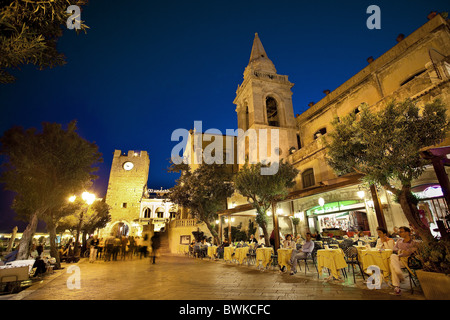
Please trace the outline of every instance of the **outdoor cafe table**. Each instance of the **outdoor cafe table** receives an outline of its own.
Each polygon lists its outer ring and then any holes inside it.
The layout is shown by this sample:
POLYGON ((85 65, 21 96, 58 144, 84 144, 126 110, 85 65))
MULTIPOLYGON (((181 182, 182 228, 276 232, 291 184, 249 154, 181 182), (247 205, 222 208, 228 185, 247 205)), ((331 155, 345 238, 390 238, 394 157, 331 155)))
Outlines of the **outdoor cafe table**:
POLYGON ((214 258, 217 253, 217 246, 209 246, 207 250, 207 253, 210 258, 214 258))
POLYGON ((247 258, 247 255, 249 251, 250 247, 246 246, 248 247, 244 247, 236 248, 235 252, 235 256, 233 257, 239 262, 237 263, 242 264, 244 260, 248 259, 247 258))
POLYGON ((372 248, 370 249, 365 249, 360 251, 361 256, 361 260, 364 272, 366 272, 367 268, 372 265, 378 266, 382 272, 385 278, 390 275, 390 257, 394 251, 390 249, 386 249, 381 251, 378 249, 372 248))
POLYGON ((264 268, 265 267, 270 263, 272 258, 271 257, 273 253, 274 252, 272 247, 262 247, 264 248, 260 248, 256 249, 256 260, 258 265, 258 261, 262 261, 261 262, 264 268))
POLYGON ((289 263, 288 263, 291 257, 293 249, 291 248, 281 248, 277 250, 278 256, 278 265, 279 265, 281 269, 283 266, 287 268, 289 267, 289 263))
POLYGON ((347 264, 345 260, 345 256, 343 251, 339 248, 340 249, 321 249, 317 251, 317 263, 318 269, 320 276, 322 273, 322 269, 325 268, 329 269, 334 278, 337 279, 339 278, 339 270, 347 267, 347 264))
POLYGON ((229 246, 228 247, 224 247, 224 261, 232 261, 232 254, 234 253, 235 247, 229 246))

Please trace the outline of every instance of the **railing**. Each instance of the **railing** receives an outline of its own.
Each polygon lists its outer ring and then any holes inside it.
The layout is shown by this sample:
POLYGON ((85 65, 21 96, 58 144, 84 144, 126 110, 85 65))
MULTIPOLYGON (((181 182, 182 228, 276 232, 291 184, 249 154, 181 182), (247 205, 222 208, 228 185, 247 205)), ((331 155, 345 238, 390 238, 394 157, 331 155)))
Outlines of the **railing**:
POLYGON ((266 78, 284 83, 288 82, 287 76, 274 74, 268 73, 258 72, 260 71, 255 71, 254 70, 253 75, 259 78, 266 78))
POLYGON ((197 224, 197 220, 195 219, 176 219, 178 220, 174 220, 174 227, 187 227, 196 226, 197 224))

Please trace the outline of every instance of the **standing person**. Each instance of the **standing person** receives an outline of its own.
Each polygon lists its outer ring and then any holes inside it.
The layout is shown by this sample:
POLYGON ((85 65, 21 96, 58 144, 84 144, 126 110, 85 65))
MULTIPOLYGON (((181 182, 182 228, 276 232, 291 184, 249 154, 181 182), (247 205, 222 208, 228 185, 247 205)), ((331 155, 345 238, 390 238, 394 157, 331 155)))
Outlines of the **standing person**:
POLYGON ((110 261, 113 253, 114 245, 114 238, 112 232, 109 237, 106 239, 105 244, 105 261, 110 261))
POLYGON ((132 259, 134 254, 135 248, 136 245, 135 240, 133 236, 130 236, 129 238, 128 251, 130 258, 131 259, 132 259))
POLYGON ((99 241, 97 253, 97 259, 98 257, 102 258, 104 253, 104 250, 105 242, 103 238, 100 238, 99 241))
POLYGON ((390 294, 401 295, 400 282, 403 281, 403 273, 401 269, 407 266, 407 258, 417 250, 417 245, 411 237, 411 230, 407 227, 399 227, 399 234, 401 238, 398 240, 393 249, 394 253, 390 257, 390 264, 391 278, 392 286, 394 286, 394 292, 390 294))
POLYGON ((311 233, 307 232, 309 233, 306 233, 306 240, 299 251, 295 249, 292 251, 291 258, 289 262, 290 263, 291 267, 290 275, 294 275, 296 272, 296 268, 298 260, 306 258, 308 254, 312 252, 314 248, 314 243, 312 240, 311 233))
POLYGON ((120 250, 121 246, 122 243, 120 238, 118 237, 120 236, 116 236, 113 241, 113 261, 117 261, 117 257, 120 250))
POLYGON ((151 239, 152 245, 151 243, 152 251, 152 260, 153 260, 152 264, 155 264, 156 262, 156 257, 157 251, 160 247, 160 237, 159 232, 155 232, 151 239))
POLYGON ((121 241, 121 259, 124 260, 125 260, 127 252, 128 237, 127 239, 127 237, 123 235, 121 241))
POLYGON ((94 236, 90 241, 90 252, 89 261, 90 263, 94 263, 96 261, 99 242, 98 235, 94 235, 94 236))

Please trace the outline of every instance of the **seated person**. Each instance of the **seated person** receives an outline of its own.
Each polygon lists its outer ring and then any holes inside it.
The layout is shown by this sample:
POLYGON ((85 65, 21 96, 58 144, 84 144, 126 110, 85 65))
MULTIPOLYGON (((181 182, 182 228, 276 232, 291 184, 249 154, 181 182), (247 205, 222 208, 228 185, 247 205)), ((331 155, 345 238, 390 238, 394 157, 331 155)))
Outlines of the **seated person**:
POLYGON ((391 294, 397 295, 401 295, 400 282, 404 279, 402 270, 400 269, 406 267, 407 258, 414 253, 417 249, 417 245, 411 237, 411 230, 407 227, 400 227, 399 232, 401 239, 398 240, 393 249, 394 253, 390 256, 390 260, 391 282, 394 287, 394 292, 391 294))
POLYGON ((290 261, 289 262, 291 266, 291 269, 290 274, 293 275, 297 272, 296 271, 297 262, 299 259, 303 259, 307 257, 307 255, 311 253, 314 249, 315 244, 312 240, 311 233, 307 232, 309 233, 306 233, 306 240, 301 249, 299 250, 294 249, 292 252, 290 261))
POLYGON ((258 243, 258 242, 254 235, 252 234, 251 233, 250 239, 247 241, 250 243, 258 243))
POLYGON ((287 234, 284 241, 282 243, 282 248, 292 249, 296 249, 296 245, 295 241, 292 240, 292 236, 289 234, 287 234))
POLYGON ((393 239, 389 238, 387 232, 388 231, 383 228, 379 227, 378 226, 377 231, 379 238, 377 239, 376 248, 379 249, 389 249, 393 250, 394 248, 395 243, 394 243, 393 239))
POLYGON ((197 239, 194 245, 194 256, 195 256, 199 257, 201 254, 201 242, 198 240, 197 239))
POLYGON ((37 256, 32 268, 36 268, 35 272, 33 276, 34 277, 36 277, 40 275, 45 273, 46 271, 47 264, 46 263, 40 256, 37 256))
POLYGON ((260 238, 258 242, 258 248, 264 246, 265 246, 265 239, 264 235, 260 235, 260 238))

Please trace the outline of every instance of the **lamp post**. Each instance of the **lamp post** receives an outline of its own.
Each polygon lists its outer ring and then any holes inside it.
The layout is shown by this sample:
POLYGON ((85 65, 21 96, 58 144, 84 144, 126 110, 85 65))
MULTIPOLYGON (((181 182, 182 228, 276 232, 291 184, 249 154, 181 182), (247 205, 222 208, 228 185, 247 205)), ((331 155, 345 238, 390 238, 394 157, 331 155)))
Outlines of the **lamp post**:
MULTIPOLYGON (((78 256, 77 255, 79 251, 79 238, 82 224, 83 220, 84 214, 86 214, 88 210, 90 205, 95 201, 96 197, 95 195, 88 192, 83 192, 81 196, 81 197, 87 205, 81 212, 80 214, 79 221, 77 228, 76 239, 75 243, 74 256, 78 256)), ((69 202, 73 202, 76 200, 76 196, 74 195, 69 198, 69 202)))

